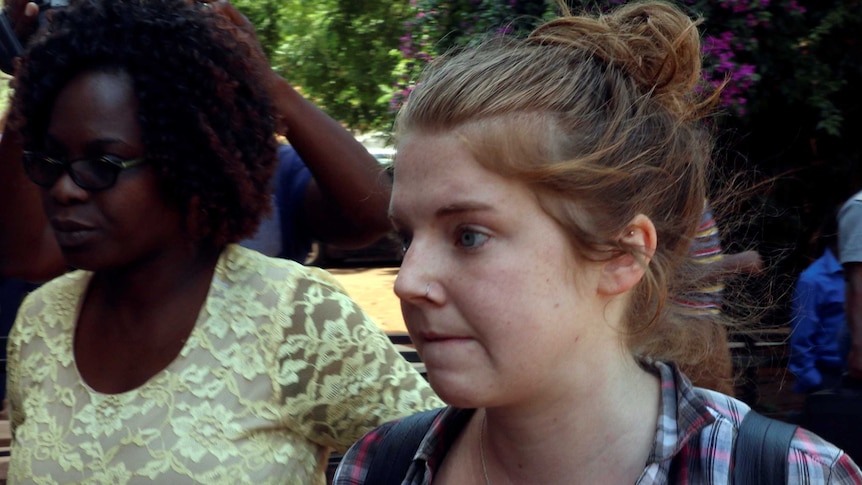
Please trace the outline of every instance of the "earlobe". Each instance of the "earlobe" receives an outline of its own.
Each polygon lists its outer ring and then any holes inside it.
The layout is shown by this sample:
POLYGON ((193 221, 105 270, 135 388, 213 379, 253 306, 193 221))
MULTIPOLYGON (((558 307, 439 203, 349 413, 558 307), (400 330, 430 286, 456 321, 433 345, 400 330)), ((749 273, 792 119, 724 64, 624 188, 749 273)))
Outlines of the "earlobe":
POLYGON ((630 290, 643 278, 648 264, 656 249, 656 231, 653 223, 646 215, 638 214, 627 226, 620 238, 620 242, 624 247, 634 249, 634 253, 624 253, 605 262, 599 285, 599 293, 609 296, 620 295, 630 290))

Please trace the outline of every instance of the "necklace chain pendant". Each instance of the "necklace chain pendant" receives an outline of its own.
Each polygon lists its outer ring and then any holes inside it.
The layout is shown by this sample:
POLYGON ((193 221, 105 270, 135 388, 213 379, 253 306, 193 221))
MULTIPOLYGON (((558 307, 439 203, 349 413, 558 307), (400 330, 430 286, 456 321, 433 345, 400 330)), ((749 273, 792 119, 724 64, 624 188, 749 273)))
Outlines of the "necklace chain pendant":
POLYGON ((483 410, 483 415, 481 424, 480 428, 479 439, 479 449, 483 475, 485 481, 485 485, 491 485, 487 469, 485 454, 484 449, 484 439, 486 424, 486 420, 487 414, 485 410, 483 410))

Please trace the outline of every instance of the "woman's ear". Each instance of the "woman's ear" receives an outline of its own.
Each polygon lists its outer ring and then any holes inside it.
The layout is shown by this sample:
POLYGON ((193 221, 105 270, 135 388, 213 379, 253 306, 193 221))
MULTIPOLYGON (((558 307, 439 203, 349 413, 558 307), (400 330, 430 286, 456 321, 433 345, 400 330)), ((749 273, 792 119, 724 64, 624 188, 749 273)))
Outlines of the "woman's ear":
POLYGON ((637 255, 629 253, 622 254, 604 262, 599 284, 599 293, 609 296, 614 296, 624 293, 632 288, 643 278, 648 264, 656 249, 657 239, 655 226, 646 215, 639 214, 633 218, 619 238, 622 247, 633 248, 637 255))

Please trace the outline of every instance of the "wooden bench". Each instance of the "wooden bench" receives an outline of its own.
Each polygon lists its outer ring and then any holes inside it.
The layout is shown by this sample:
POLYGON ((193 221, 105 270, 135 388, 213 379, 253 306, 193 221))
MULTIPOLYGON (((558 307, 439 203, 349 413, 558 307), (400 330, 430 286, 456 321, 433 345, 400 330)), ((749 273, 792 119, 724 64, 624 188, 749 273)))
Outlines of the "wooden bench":
POLYGON ((776 327, 772 328, 749 329, 729 332, 728 344, 735 363, 741 368, 769 366, 774 367, 786 367, 788 354, 787 350, 790 336, 790 327, 776 327))

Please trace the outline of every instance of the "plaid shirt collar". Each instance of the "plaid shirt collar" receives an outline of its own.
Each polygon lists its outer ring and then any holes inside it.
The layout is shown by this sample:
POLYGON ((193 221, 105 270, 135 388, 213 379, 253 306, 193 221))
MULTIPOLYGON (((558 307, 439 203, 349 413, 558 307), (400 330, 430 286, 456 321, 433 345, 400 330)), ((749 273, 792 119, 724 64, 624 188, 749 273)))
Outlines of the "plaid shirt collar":
POLYGON ((648 464, 671 460, 705 427, 715 421, 715 417, 709 410, 690 382, 677 368, 674 364, 667 364, 659 362, 652 362, 642 364, 647 368, 658 374, 661 382, 661 405, 654 444, 648 464))

